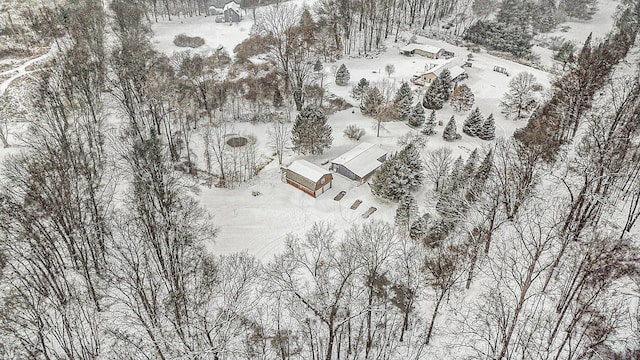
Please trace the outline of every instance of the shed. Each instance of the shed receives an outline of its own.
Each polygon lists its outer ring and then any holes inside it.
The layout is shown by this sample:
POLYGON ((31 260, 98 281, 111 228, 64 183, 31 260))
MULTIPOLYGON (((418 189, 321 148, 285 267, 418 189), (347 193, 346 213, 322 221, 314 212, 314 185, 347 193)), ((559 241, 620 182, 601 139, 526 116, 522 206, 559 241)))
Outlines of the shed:
POLYGON ((379 168, 386 159, 388 152, 379 145, 364 142, 342 155, 335 159, 331 163, 331 170, 341 174, 350 179, 358 181, 362 184, 379 168))
POLYGON ((284 180, 289 184, 299 189, 315 198, 331 188, 332 188, 333 175, 328 171, 305 160, 296 160, 287 167, 282 169, 283 170, 284 180))

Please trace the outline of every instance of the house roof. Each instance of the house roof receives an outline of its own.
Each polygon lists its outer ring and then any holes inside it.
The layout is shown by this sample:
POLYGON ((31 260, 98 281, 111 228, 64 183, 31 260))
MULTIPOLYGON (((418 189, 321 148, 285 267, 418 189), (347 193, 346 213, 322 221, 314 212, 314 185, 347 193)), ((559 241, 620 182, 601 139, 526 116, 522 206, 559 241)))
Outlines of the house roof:
POLYGON ((419 49, 423 50, 423 51, 431 53, 436 54, 441 50, 443 50, 441 48, 429 45, 421 44, 409 44, 399 49, 404 52, 410 52, 419 49))
POLYGON ((314 182, 318 182, 323 176, 330 173, 329 171, 322 168, 305 160, 296 160, 290 164, 287 168, 287 170, 291 171, 305 178, 314 182))
POLYGON ((377 160, 388 153, 379 145, 363 142, 346 153, 340 156, 332 161, 333 164, 341 165, 348 169, 356 175, 361 178, 369 174, 380 166, 381 162, 377 160))
POLYGON ((241 9, 240 4, 237 3, 233 1, 231 1, 225 5, 223 10, 225 11, 228 9, 230 9, 234 11, 239 14, 240 14, 241 9))

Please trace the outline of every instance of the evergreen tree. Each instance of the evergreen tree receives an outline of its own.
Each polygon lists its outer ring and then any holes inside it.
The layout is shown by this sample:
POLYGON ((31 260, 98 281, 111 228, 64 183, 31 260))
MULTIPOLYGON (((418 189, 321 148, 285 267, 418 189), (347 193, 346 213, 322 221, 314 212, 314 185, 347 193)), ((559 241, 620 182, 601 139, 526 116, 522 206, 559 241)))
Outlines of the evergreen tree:
POLYGON ((398 153, 392 156, 380 167, 379 171, 375 174, 370 186, 373 194, 394 201, 398 201, 412 189, 416 188, 422 184, 424 180, 423 167, 419 153, 416 147, 410 143, 398 153))
POLYGON ((413 95, 410 86, 408 82, 403 82, 402 84, 396 93, 394 100, 394 104, 400 116, 400 120, 406 120, 410 117, 411 113, 411 105, 413 101, 413 95))
POLYGON ((404 181, 403 176, 406 172, 405 168, 406 166, 403 162, 399 160, 398 154, 393 154, 388 160, 384 162, 380 168, 375 174, 370 185, 371 190, 374 195, 391 200, 396 201, 402 198, 408 191, 405 179, 404 181))
POLYGON ((423 127, 422 134, 427 135, 431 135, 435 134, 435 128, 437 120, 436 119, 436 111, 432 110, 429 116, 425 122, 423 127))
POLYGON ((370 85, 368 80, 364 78, 361 78, 357 85, 355 85, 352 89, 352 96, 356 99, 360 101, 368 89, 370 85))
POLYGON ((480 139, 489 141, 495 139, 495 121, 493 115, 494 114, 490 114, 484 122, 481 129, 480 130, 477 134, 477 135, 480 139))
POLYGON ((279 108, 283 106, 283 98, 281 93, 279 89, 277 87, 274 92, 273 99, 273 105, 275 108, 279 108))
POLYGON ((462 184, 463 177, 464 171, 464 162, 461 156, 459 156, 454 163, 448 180, 446 183, 448 189, 455 190, 459 188, 462 184))
POLYGON ((475 97, 473 93, 469 87, 465 84, 460 84, 462 85, 457 86, 454 91, 450 100, 450 104, 455 111, 467 111, 471 109, 475 101, 475 97))
POLYGON ((436 110, 441 110, 445 101, 443 94, 444 92, 442 83, 440 77, 436 77, 425 93, 423 101, 423 107, 427 109, 436 110))
POLYGON ((426 213, 416 219, 411 225, 409 232, 409 237, 413 240, 418 241, 422 241, 428 232, 431 215, 426 213))
POLYGON ((398 206, 396 210, 395 219, 395 224, 401 231, 405 231, 409 232, 412 224, 418 216, 418 209, 416 201, 414 197, 410 194, 404 194, 401 198, 398 206))
POLYGON ((344 86, 348 85, 348 83, 350 79, 350 74, 347 68, 344 64, 342 64, 336 73, 335 78, 335 82, 337 85, 344 86))
POLYGON ((368 89, 365 94, 360 108, 363 115, 376 116, 378 113, 380 107, 383 103, 384 99, 380 91, 377 87, 373 86, 368 89))
POLYGON ((465 120, 463 124, 463 132, 468 135, 472 137, 477 136, 481 130, 484 122, 484 118, 477 106, 469 115, 465 120))
POLYGON ((329 148, 333 140, 331 127, 327 122, 328 118, 322 109, 314 105, 308 105, 297 115, 292 131, 292 138, 293 150, 299 153, 306 154, 322 154, 325 148, 329 148))
POLYGON ((469 201, 474 201, 478 199, 484 188, 486 182, 489 177, 491 170, 493 166, 493 154, 491 149, 485 157, 475 173, 472 178, 469 186, 467 191, 466 198, 469 201))
POLYGON ((560 7, 564 12, 568 16, 576 19, 583 20, 590 20, 597 11, 597 0, 562 0, 560 3, 560 7))
POLYGON ((440 79, 441 89, 441 97, 443 101, 444 102, 448 101, 451 95, 453 87, 453 79, 452 81, 450 70, 446 69, 445 69, 443 70, 442 70, 438 77, 440 79))
POLYGON ((423 184, 424 178, 424 168, 420 154, 417 147, 413 143, 409 143, 399 154, 400 159, 404 163, 405 167, 404 168, 406 172, 404 176, 406 179, 406 183, 411 189, 416 188, 423 184))
POLYGON ((422 125, 425 121, 425 112, 423 107, 421 103, 419 101, 413 108, 413 110, 409 118, 409 125, 410 125, 417 128, 418 127, 422 126, 422 125))
POLYGON ((478 150, 476 147, 472 152, 467 160, 461 173, 459 178, 461 181, 461 183, 464 183, 472 177, 476 170, 476 166, 478 161, 478 150))
POLYGON ((451 117, 445 128, 443 132, 443 139, 447 141, 452 141, 456 140, 456 137, 457 129, 454 116, 451 116, 451 117))

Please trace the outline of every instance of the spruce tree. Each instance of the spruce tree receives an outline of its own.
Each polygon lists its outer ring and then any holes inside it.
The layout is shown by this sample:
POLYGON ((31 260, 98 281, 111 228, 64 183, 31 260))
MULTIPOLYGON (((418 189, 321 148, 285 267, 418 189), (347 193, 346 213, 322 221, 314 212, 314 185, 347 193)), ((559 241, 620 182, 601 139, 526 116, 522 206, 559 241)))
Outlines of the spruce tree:
POLYGON ((436 111, 432 110, 429 116, 426 120, 423 127, 422 134, 427 135, 431 135, 435 134, 435 128, 437 120, 436 119, 436 111))
POLYGON ((446 183, 447 184, 446 188, 453 190, 458 189, 462 184, 463 175, 464 167, 464 162, 461 156, 459 156, 454 163, 448 180, 446 183))
POLYGON ((413 96, 412 91, 408 82, 403 82, 400 87, 396 93, 394 100, 394 104, 400 116, 400 120, 405 120, 409 119, 411 112, 411 105, 413 101, 413 96))
POLYGON ((420 154, 417 148, 413 143, 409 143, 399 154, 399 158, 405 164, 404 170, 407 171, 403 175, 406 185, 413 189, 419 187, 424 182, 424 168, 420 154))
POLYGON ((477 106, 469 115, 465 120, 463 124, 463 133, 464 133, 472 137, 477 136, 480 132, 482 128, 484 122, 484 118, 477 106))
POLYGON ((399 204, 396 210, 395 219, 395 225, 403 231, 409 232, 410 230, 411 224, 415 221, 418 216, 418 209, 417 204, 415 198, 411 194, 407 193, 400 198, 399 204))
POLYGON ((335 82, 337 85, 344 86, 348 85, 348 83, 350 79, 350 74, 345 64, 342 64, 336 73, 335 78, 335 82))
POLYGON ((363 115, 376 116, 378 113, 380 107, 384 101, 384 99, 379 89, 375 86, 368 89, 365 94, 360 108, 363 115))
POLYGON ((495 121, 493 115, 494 114, 490 114, 484 122, 481 129, 480 130, 477 135, 480 139, 489 141, 495 139, 495 121))
POLYGON ((471 109, 475 101, 475 97, 473 93, 469 87, 465 84, 460 84, 462 85, 457 86, 454 91, 450 100, 450 104, 454 110, 459 112, 463 111, 467 111, 471 109))
POLYGON ((446 141, 452 141, 456 140, 456 137, 457 129, 454 116, 451 116, 451 117, 445 128, 443 132, 443 139, 446 141))
POLYGON ((306 154, 322 154, 325 148, 329 148, 333 140, 331 126, 327 123, 328 118, 322 109, 314 105, 308 105, 297 115, 292 131, 292 138, 293 150, 299 153, 306 154))
POLYGON ((445 101, 443 96, 443 92, 444 92, 441 80, 438 76, 431 84, 425 93, 423 100, 423 107, 427 109, 436 110, 441 110, 445 101))
POLYGON ((413 108, 413 110, 409 118, 409 125, 413 126, 414 127, 420 127, 425 121, 425 112, 423 107, 421 103, 419 101, 413 108))
POLYGON ((451 95, 453 87, 453 79, 452 81, 450 70, 446 69, 445 69, 443 70, 442 70, 438 77, 440 79, 441 87, 441 98, 442 98, 444 102, 448 101, 451 95))
POLYGON ((474 201, 478 199, 482 192, 484 188, 486 182, 489 177, 493 164, 493 156, 492 149, 488 152, 471 179, 466 195, 466 199, 469 201, 474 201))
POLYGON ((368 80, 364 78, 361 78, 357 85, 355 85, 352 89, 352 96, 357 100, 361 100, 364 95, 368 89, 370 84, 368 80))
POLYGON ((464 167, 460 176, 461 183, 464 183, 472 177, 476 170, 476 166, 478 161, 478 148, 474 149, 465 163, 464 167))
POLYGON ((428 212, 417 218, 411 225, 409 232, 409 236, 412 240, 416 241, 420 241, 424 239, 424 238, 428 232, 431 215, 428 212))
POLYGON ((395 201, 399 200, 404 195, 409 192, 404 179, 404 174, 406 174, 405 165, 403 161, 399 160, 398 154, 394 154, 386 161, 383 164, 375 174, 370 185, 371 190, 374 195, 387 199, 395 201))

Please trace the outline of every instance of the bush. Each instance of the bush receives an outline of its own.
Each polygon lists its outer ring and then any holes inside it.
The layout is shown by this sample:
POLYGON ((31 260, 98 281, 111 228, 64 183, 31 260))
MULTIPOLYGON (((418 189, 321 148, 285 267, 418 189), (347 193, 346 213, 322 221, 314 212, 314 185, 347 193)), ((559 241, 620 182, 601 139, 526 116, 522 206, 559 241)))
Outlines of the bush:
POLYGON ((357 127, 356 125, 348 125, 344 130, 344 135, 348 137, 349 139, 354 140, 359 140, 366 134, 365 129, 357 127))
POLYGON ((205 42, 203 38, 199 37, 192 37, 188 36, 185 34, 180 34, 175 37, 173 42, 175 46, 181 47, 185 47, 196 48, 201 46, 205 44, 205 42))

